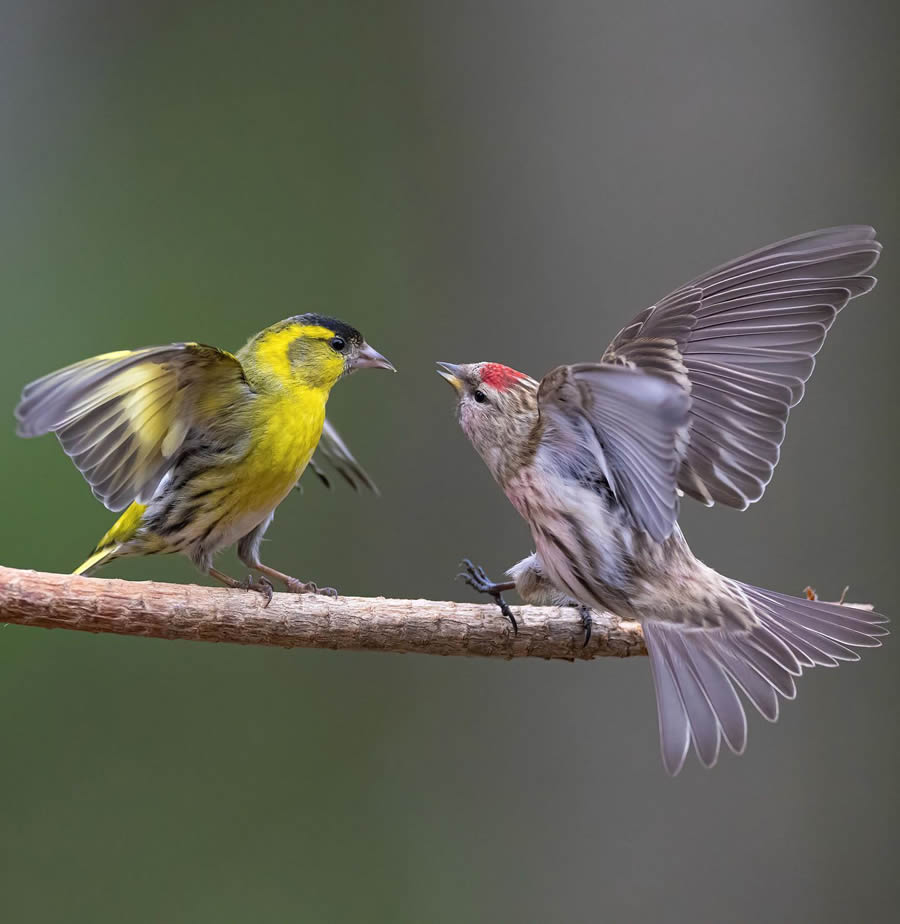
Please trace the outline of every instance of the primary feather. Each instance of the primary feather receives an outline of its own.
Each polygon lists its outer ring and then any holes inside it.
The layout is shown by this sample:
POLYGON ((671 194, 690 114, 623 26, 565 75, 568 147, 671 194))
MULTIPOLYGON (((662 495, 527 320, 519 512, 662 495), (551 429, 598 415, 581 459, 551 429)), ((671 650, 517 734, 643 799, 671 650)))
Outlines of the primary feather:
POLYGON ((333 424, 326 418, 318 447, 310 465, 326 486, 330 486, 329 480, 318 464, 320 455, 356 492, 363 486, 378 496, 380 492, 376 484, 355 457, 333 424))
POLYGON ((112 511, 122 510, 132 502, 149 503, 165 473, 176 464, 177 455, 189 434, 195 436, 219 421, 225 408, 247 402, 252 394, 239 361, 229 353, 194 343, 181 343, 95 357, 50 374, 25 387, 16 412, 19 436, 36 436, 53 431, 98 498, 112 511))
POLYGON ((790 409, 800 402, 817 354, 836 316, 849 300, 870 291, 876 280, 868 274, 882 250, 869 226, 847 226, 814 232, 779 242, 702 274, 638 316, 615 337, 603 357, 606 362, 621 362, 657 373, 670 371, 653 357, 665 351, 686 376, 681 380, 692 398, 690 438, 679 476, 679 486, 685 493, 707 504, 717 502, 742 509, 761 498, 777 463, 790 409))

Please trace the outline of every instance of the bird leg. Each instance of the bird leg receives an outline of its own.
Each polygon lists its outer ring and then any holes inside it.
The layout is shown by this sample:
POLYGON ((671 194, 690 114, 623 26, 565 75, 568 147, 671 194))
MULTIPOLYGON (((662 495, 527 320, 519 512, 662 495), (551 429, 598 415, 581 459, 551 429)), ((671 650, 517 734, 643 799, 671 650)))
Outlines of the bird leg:
POLYGON ((231 588, 257 591, 262 594, 266 598, 264 606, 267 608, 273 596, 273 586, 271 582, 263 576, 255 580, 250 574, 244 581, 240 581, 214 568, 210 567, 208 570, 208 574, 222 583, 231 588))
POLYGON ((238 557, 242 563, 251 568, 260 572, 267 577, 278 581, 284 584, 289 592, 297 594, 320 594, 332 597, 338 596, 338 591, 331 587, 320 588, 313 582, 305 582, 263 564, 259 557, 259 550, 262 538, 272 519, 271 515, 248 534, 241 538, 237 548, 238 557))
POLYGON ((465 567, 465 571, 460 573, 456 576, 463 579, 467 584, 478 592, 492 596, 502 613, 511 623, 514 633, 518 635, 518 625, 511 609, 503 597, 502 592, 515 589, 515 581, 510 581, 497 583, 490 580, 482 566, 476 566, 468 559, 464 559, 461 564, 465 567))

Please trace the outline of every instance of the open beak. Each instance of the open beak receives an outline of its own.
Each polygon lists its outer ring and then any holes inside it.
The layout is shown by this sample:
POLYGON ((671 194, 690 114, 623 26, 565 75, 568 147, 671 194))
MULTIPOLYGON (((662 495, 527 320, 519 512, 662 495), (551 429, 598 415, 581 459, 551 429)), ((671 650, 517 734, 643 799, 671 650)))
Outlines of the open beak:
POLYGON ((436 370, 458 393, 461 392, 464 386, 460 366, 451 363, 439 362, 437 364, 440 368, 436 370))
POLYGON ((353 369, 366 368, 376 368, 396 372, 395 368, 389 360, 365 342, 364 341, 353 363, 353 369))

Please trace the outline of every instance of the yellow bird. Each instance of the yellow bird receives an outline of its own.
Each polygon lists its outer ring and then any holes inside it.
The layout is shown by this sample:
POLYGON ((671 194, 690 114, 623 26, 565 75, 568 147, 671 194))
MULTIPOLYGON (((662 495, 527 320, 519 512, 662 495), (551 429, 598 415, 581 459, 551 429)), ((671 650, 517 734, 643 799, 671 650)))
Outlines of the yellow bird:
MULTIPOLYGON (((269 568, 259 560, 259 546, 276 508, 292 489, 318 449, 355 486, 356 481, 375 488, 326 418, 326 405, 332 386, 344 376, 364 366, 395 371, 391 363, 366 343, 359 331, 340 321, 309 313, 282 320, 252 337, 237 354, 190 342, 105 354, 72 365, 26 385, 16 412, 18 435, 28 437, 54 432, 99 499, 112 511, 125 511, 75 573, 80 575, 117 558, 182 551, 204 572, 230 587, 256 590, 271 598, 271 578, 282 581, 291 593, 337 593, 269 568), (262 576, 241 582, 213 567, 213 555, 237 542, 239 560, 262 576)), ((324 479, 321 468, 312 462, 313 469, 324 479)))

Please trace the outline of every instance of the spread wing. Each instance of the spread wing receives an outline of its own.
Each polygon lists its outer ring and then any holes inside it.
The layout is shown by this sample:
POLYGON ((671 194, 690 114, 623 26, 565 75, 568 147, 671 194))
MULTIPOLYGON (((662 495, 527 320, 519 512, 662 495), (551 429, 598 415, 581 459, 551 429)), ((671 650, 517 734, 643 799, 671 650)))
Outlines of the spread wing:
POLYGON ((229 353, 192 342, 130 351, 123 351, 90 358, 48 375, 25 386, 16 412, 18 435, 29 437, 54 432, 65 450, 91 486, 95 496, 114 512, 125 508, 131 501, 149 502, 191 431, 212 422, 227 408, 252 394, 239 361, 229 353))
POLYGON ((346 480, 355 491, 359 491, 361 486, 367 488, 377 495, 380 493, 376 485, 354 456, 334 426, 326 419, 318 446, 309 466, 326 486, 330 488, 330 481, 322 465, 324 460, 346 480))
POLYGON ((677 519, 678 503, 676 484, 682 453, 683 436, 687 426, 690 397, 682 387, 640 370, 601 364, 583 364, 558 367, 543 378, 538 391, 538 402, 543 428, 541 450, 554 454, 557 464, 577 468, 573 475, 594 484, 598 474, 629 513, 635 525, 660 542, 669 536, 677 519))
POLYGON ((813 232, 771 245, 697 277, 642 313, 616 336, 602 360, 638 367, 676 381, 691 393, 689 440, 677 479, 681 491, 709 505, 717 502, 741 509, 760 499, 778 461, 790 409, 799 403, 814 366, 814 358, 837 314, 850 300, 871 290, 876 280, 868 274, 882 250, 871 227, 845 226, 813 232))

